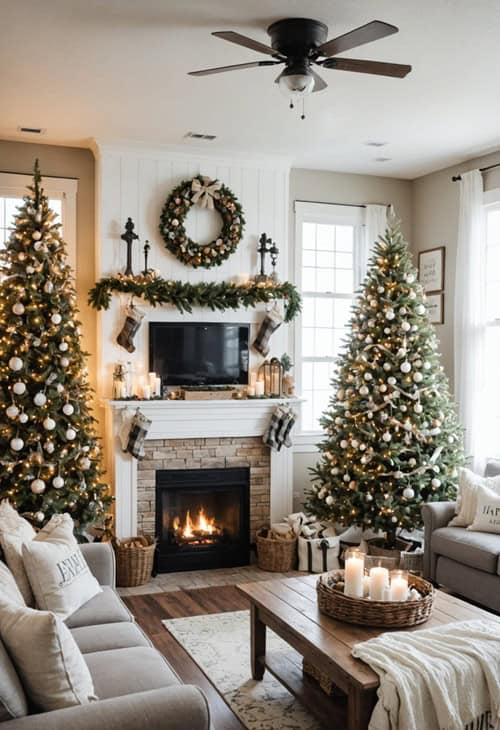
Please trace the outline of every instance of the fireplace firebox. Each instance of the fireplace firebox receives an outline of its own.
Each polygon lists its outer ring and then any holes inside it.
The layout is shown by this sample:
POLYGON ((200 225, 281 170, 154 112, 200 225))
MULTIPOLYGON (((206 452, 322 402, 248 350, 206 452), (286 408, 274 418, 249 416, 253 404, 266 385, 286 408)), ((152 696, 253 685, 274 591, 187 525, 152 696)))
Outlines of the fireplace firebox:
POLYGON ((213 469, 161 470, 156 472, 156 536, 158 540, 157 572, 166 572, 240 566, 250 563, 249 506, 250 469, 238 468, 213 469))

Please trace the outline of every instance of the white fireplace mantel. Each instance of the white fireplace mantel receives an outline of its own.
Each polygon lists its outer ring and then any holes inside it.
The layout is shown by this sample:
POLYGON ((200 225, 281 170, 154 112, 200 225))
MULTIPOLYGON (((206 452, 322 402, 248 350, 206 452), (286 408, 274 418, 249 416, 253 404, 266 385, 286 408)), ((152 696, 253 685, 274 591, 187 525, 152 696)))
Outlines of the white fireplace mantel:
MULTIPOLYGON (((153 422, 147 434, 147 439, 175 439, 241 437, 261 436, 267 428, 271 415, 277 404, 282 403, 284 399, 246 400, 178 401, 159 400, 155 401, 105 401, 108 454, 113 454, 113 462, 110 466, 115 486, 115 530, 118 537, 123 538, 137 534, 137 460, 122 450, 119 434, 124 422, 138 409, 153 422)), ((292 511, 293 449, 284 447, 279 451, 271 451, 270 521, 280 521, 292 511)), ((286 399, 287 404, 294 406, 296 411, 300 406, 300 399, 286 399)))

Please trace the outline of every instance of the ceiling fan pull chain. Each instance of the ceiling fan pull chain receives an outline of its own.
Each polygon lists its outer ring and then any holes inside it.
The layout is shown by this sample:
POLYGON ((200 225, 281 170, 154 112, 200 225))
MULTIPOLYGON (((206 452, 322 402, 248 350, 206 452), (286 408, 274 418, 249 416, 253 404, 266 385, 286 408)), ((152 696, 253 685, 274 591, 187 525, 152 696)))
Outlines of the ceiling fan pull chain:
POLYGON ((305 97, 302 97, 302 110, 301 119, 304 120, 305 120, 305 97))

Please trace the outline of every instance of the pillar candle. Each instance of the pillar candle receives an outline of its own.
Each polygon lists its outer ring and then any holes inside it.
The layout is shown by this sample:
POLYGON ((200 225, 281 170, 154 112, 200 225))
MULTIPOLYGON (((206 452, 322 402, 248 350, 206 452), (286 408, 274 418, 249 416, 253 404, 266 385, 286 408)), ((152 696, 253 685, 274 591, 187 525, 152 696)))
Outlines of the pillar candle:
POLYGON ((154 372, 149 372, 148 376, 148 380, 150 388, 151 388, 151 392, 155 393, 155 389, 156 373, 154 372))
POLYGON ((345 564, 344 579, 345 586, 344 590, 344 594, 354 597, 362 598, 364 590, 364 556, 359 550, 352 550, 347 553, 345 564))
POLYGON ((385 586, 383 590, 382 601, 386 602, 390 602, 391 600, 391 590, 390 586, 385 586))
POLYGON ((247 391, 248 396, 250 397, 254 397, 256 394, 256 390, 255 386, 248 386, 247 391))
POLYGON ((142 387, 142 394, 141 392, 142 399, 147 400, 151 399, 151 388, 149 384, 150 383, 144 383, 142 387))
POLYGON ((377 601, 382 601, 384 588, 389 585, 389 573, 388 569, 381 567, 375 567, 370 570, 370 599, 377 601))
POLYGON ((250 373, 250 386, 256 387, 255 386, 257 379, 257 373, 254 371, 250 373))
POLYGON ((391 601, 395 601, 400 602, 407 600, 408 592, 408 580, 406 575, 401 571, 394 571, 391 575, 391 601))
POLYGON ((255 395, 258 396, 263 396, 264 394, 264 381, 259 381, 258 379, 255 384, 255 395))
POLYGON ((158 397, 162 396, 161 389, 161 377, 155 377, 155 383, 154 394, 158 397))

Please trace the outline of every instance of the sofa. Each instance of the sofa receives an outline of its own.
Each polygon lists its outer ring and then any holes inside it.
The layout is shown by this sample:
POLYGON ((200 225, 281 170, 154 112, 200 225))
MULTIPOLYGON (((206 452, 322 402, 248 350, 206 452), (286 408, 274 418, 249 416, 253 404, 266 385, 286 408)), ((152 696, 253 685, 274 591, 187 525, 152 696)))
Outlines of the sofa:
MULTIPOLYGON (((2 730, 119 730, 187 730, 209 730, 210 722, 208 705, 202 691, 195 687, 183 685, 163 656, 153 647, 115 591, 115 569, 114 552, 108 543, 94 543, 80 546, 90 569, 99 582, 103 590, 73 614, 66 621, 89 667, 98 701, 87 704, 27 716, 2 722, 2 730)), ((9 682, 9 672, 16 672, 7 657, 0 666, 0 684, 9 682)))
POLYGON ((422 509, 425 532, 424 559, 424 577, 434 583, 443 586, 460 595, 495 611, 500 611, 500 534, 471 531, 463 527, 447 527, 455 512, 456 502, 435 502, 425 504, 422 509))

